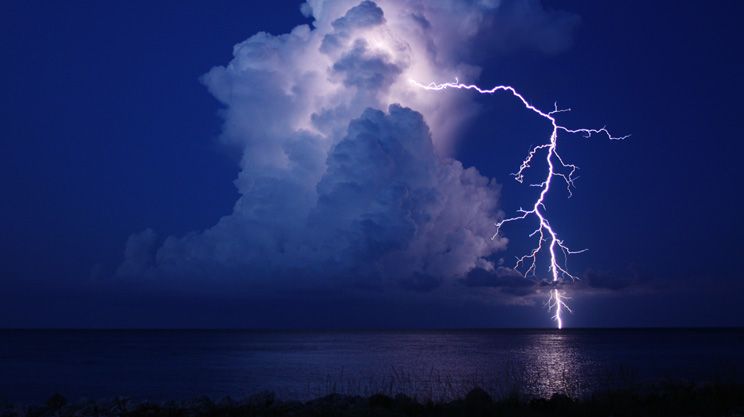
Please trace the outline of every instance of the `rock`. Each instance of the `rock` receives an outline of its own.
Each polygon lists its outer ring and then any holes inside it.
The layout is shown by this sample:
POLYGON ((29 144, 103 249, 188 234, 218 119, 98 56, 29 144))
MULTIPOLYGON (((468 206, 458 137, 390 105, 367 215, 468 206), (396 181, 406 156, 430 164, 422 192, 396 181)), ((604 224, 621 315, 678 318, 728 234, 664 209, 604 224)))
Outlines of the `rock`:
POLYGON ((492 401, 491 397, 487 392, 480 388, 476 387, 467 394, 465 398, 465 402, 466 406, 486 406, 491 405, 492 401))
POLYGON ((383 394, 375 394, 370 396, 368 400, 369 407, 376 407, 388 409, 392 408, 394 402, 393 398, 383 394))
POLYGON ((488 410, 492 407, 492 400, 489 394, 481 388, 474 388, 465 396, 464 404, 467 415, 474 416, 486 415, 488 410))

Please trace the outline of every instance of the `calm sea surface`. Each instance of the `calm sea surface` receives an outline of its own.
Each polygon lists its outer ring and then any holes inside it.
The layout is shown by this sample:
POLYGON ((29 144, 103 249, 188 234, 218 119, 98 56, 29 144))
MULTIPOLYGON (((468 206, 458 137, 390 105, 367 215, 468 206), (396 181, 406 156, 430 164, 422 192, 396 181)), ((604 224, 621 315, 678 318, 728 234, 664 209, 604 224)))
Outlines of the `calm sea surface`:
POLYGON ((515 389, 530 395, 548 396, 555 392, 582 395, 597 389, 618 385, 680 378, 701 381, 744 377, 744 330, 529 330, 260 332, 256 331, 154 331, 0 331, 0 399, 13 402, 39 402, 58 392, 71 399, 125 396, 141 399, 187 399, 203 395, 218 399, 224 396, 241 397, 263 390, 274 391, 284 398, 306 399, 332 392, 367 394, 374 392, 403 392, 421 397, 444 398, 460 394, 475 385, 484 386, 498 396, 515 389))

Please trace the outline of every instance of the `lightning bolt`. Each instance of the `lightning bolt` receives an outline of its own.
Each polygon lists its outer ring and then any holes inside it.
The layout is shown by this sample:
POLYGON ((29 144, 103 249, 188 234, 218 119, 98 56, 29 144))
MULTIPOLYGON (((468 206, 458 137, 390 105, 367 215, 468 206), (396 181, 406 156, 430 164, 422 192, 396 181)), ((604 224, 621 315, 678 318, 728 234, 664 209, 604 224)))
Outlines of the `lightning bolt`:
POLYGON ((565 182, 569 197, 571 197, 576 173, 579 167, 564 160, 558 152, 558 132, 569 134, 580 134, 589 139, 594 135, 602 135, 611 140, 623 140, 631 136, 614 137, 605 127, 598 129, 589 129, 585 128, 571 129, 557 123, 556 115, 572 109, 559 109, 556 102, 552 111, 545 112, 539 109, 511 86, 499 85, 489 89, 484 89, 476 85, 460 83, 457 79, 454 83, 424 84, 411 80, 414 85, 427 90, 438 91, 449 89, 473 90, 480 94, 493 94, 499 92, 509 93, 519 100, 524 107, 550 122, 552 129, 547 142, 532 147, 522 162, 517 172, 512 174, 517 182, 523 183, 525 174, 535 159, 543 154, 548 167, 547 173, 542 182, 528 185, 540 188, 539 196, 529 210, 520 208, 515 216, 503 219, 496 224, 496 230, 491 239, 496 239, 504 225, 533 217, 538 221, 538 226, 528 237, 538 237, 536 246, 526 254, 517 258, 514 269, 526 277, 536 277, 537 256, 546 251, 550 261, 548 269, 553 287, 550 291, 548 307, 553 313, 553 318, 559 330, 563 327, 563 310, 572 311, 566 302, 568 298, 560 288, 560 284, 565 281, 573 281, 579 278, 569 273, 566 265, 569 255, 585 252, 588 249, 572 250, 559 237, 547 218, 545 200, 556 177, 565 182))

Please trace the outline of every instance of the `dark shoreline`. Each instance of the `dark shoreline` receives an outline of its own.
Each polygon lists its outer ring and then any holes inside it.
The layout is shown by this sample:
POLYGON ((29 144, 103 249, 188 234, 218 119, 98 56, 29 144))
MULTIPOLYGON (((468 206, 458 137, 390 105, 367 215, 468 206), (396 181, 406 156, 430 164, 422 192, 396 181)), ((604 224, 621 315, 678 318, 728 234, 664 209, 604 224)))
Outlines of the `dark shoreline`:
POLYGON ((539 332, 550 331, 566 333, 589 331, 594 332, 621 332, 625 331, 642 332, 646 331, 655 332, 664 331, 677 332, 681 331, 710 332, 744 332, 744 326, 661 326, 623 327, 566 327, 560 330, 554 327, 476 327, 472 328, 462 327, 449 328, 445 327, 434 327, 430 328, 420 327, 409 328, 405 327, 386 327, 382 328, 368 327, 355 328, 351 327, 305 328, 248 328, 230 327, 222 328, 212 327, 208 328, 188 327, 181 328, 175 327, 142 327, 89 327, 6 327, 0 328, 0 332, 202 332, 281 333, 402 333, 419 332, 423 333, 436 332, 456 333, 483 332, 539 332))
POLYGON ((241 417, 276 416, 351 417, 374 416, 386 417, 463 416, 527 416, 531 417, 564 416, 598 417, 605 416, 626 417, 663 416, 744 416, 744 383, 714 383, 702 384, 680 383, 661 383, 653 385, 598 392, 584 398, 577 399, 561 394, 555 394, 549 398, 527 398, 516 392, 495 400, 484 390, 475 388, 462 398, 440 402, 418 400, 402 394, 392 396, 381 394, 362 396, 330 394, 305 402, 278 399, 272 392, 258 393, 240 400, 227 397, 218 400, 202 397, 186 401, 136 401, 126 398, 117 398, 110 400, 82 400, 70 403, 61 395, 55 394, 43 404, 28 406, 0 403, 0 417, 241 417))

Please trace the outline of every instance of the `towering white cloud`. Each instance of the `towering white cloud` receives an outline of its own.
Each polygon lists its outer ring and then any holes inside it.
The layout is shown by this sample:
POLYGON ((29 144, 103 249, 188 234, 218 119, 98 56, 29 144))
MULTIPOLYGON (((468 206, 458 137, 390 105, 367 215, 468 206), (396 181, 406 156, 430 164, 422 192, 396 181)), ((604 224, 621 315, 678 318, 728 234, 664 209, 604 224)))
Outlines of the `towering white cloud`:
MULTIPOLYGON (((305 282, 345 282, 363 286, 389 284, 426 290, 447 280, 461 279, 474 269, 493 270, 489 257, 506 246, 505 239, 491 240, 498 212, 499 187, 472 168, 466 169, 448 153, 461 125, 477 110, 466 94, 435 94, 415 88, 409 80, 472 79, 478 75, 478 67, 461 63, 470 41, 484 34, 484 27, 498 21, 502 10, 519 17, 508 35, 518 37, 520 27, 551 19, 538 3, 527 1, 524 8, 507 7, 499 1, 457 1, 377 0, 307 0, 301 11, 314 19, 312 27, 304 24, 283 35, 257 34, 235 46, 231 63, 211 69, 201 80, 224 107, 223 141, 241 148, 240 173, 234 183, 241 195, 230 214, 220 219, 213 227, 180 237, 168 236, 156 250, 152 262, 146 251, 154 244, 151 232, 132 237, 127 245, 127 258, 118 271, 120 275, 211 278, 231 277, 259 284, 301 280, 305 282), (149 248, 136 247, 139 241, 149 248)), ((541 49, 540 35, 550 40, 563 35, 564 28, 557 25, 554 33, 548 28, 521 41, 541 49)))

